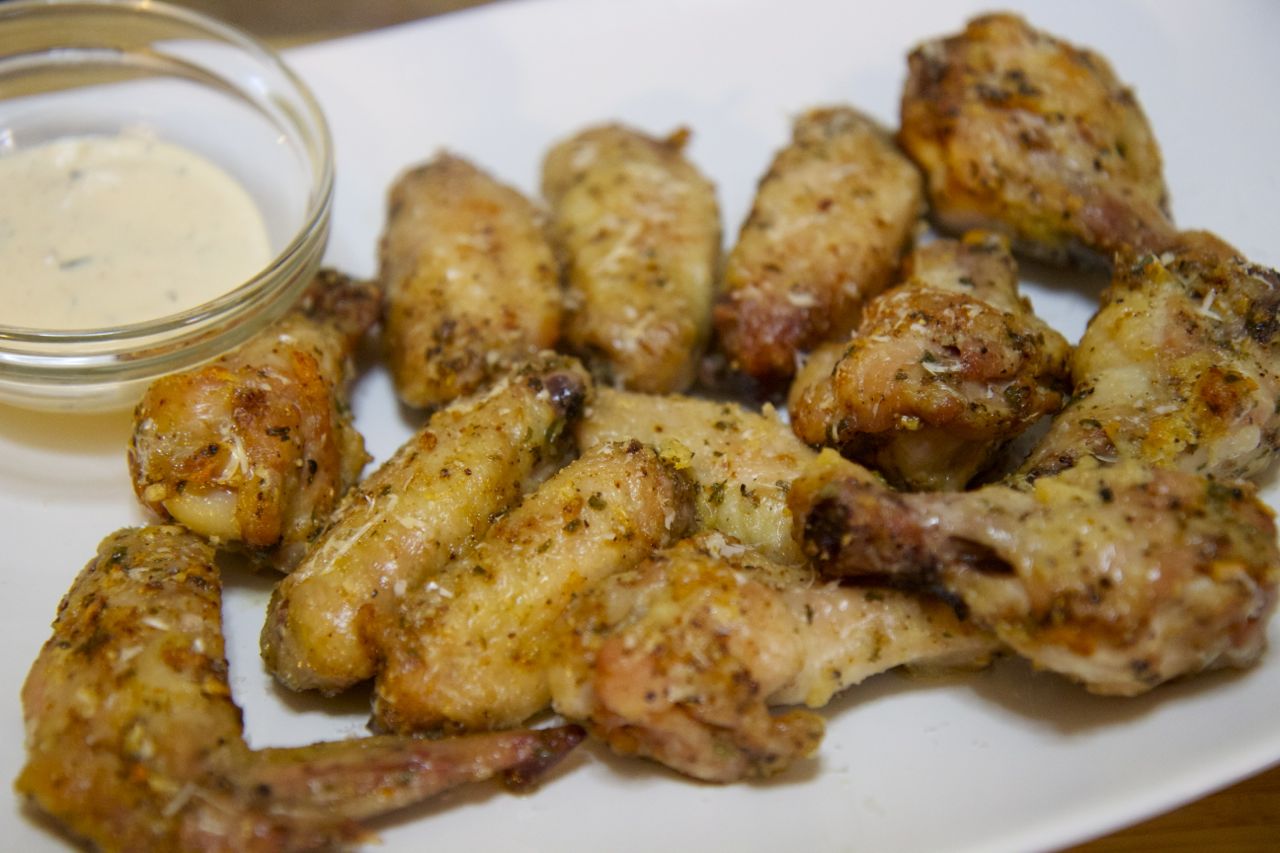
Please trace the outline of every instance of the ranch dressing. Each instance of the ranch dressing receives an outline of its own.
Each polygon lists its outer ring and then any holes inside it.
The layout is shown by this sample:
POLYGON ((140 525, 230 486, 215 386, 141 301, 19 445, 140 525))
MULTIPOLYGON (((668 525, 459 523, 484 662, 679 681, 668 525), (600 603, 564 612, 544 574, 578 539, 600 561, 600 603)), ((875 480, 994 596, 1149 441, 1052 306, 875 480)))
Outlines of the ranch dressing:
POLYGON ((219 167, 187 149, 140 134, 65 138, 0 156, 0 324, 48 329, 78 329, 119 325, 152 319, 196 306, 231 290, 264 266, 271 257, 263 216, 245 189, 219 167))

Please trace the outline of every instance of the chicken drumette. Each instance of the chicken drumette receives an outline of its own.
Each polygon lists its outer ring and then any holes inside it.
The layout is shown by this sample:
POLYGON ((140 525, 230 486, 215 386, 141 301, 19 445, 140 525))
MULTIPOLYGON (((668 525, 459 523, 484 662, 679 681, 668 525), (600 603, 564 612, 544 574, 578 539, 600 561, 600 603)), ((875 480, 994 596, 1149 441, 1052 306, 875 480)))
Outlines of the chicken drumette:
POLYGON ((310 541, 322 530, 342 495, 357 479, 368 457, 346 406, 346 386, 352 355, 360 338, 378 317, 379 299, 375 288, 323 270, 292 313, 240 348, 210 364, 155 380, 136 408, 128 462, 135 492, 147 507, 220 544, 240 547, 257 560, 288 572, 300 560, 310 541))
POLYGON ((914 489, 959 489, 987 465, 1004 443, 1062 406, 1068 389, 1066 341, 1033 314, 1030 303, 1018 295, 1016 266, 1004 240, 992 233, 972 232, 961 241, 940 240, 914 250, 906 262, 904 282, 869 301, 852 340, 826 346, 812 357, 792 386, 789 409, 795 432, 809 444, 834 446, 846 455, 879 470, 893 484, 914 489))
POLYGON ((1233 484, 1129 460, 1112 466, 1083 465, 1021 487, 997 484, 967 493, 899 494, 869 479, 863 470, 827 451, 794 485, 790 497, 799 532, 823 575, 928 589, 953 598, 959 610, 1038 666, 1067 675, 1100 694, 1136 695, 1172 678, 1220 666, 1250 666, 1264 649, 1266 624, 1275 604, 1280 562, 1272 513, 1246 484, 1233 484))

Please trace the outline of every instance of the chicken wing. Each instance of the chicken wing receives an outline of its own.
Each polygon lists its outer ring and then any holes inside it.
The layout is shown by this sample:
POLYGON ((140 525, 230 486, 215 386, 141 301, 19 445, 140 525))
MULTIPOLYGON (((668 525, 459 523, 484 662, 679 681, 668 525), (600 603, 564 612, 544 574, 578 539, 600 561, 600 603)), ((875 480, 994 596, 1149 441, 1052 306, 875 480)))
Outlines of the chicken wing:
POLYGON ((396 619, 380 634, 383 663, 375 685, 374 720, 383 729, 393 731, 427 730, 442 727, 476 730, 517 725, 550 703, 546 656, 567 605, 597 580, 632 566, 683 534, 693 519, 688 482, 650 448, 635 441, 602 445, 564 468, 491 528, 475 549, 449 564, 407 595, 396 619))
POLYGON ((901 103, 900 144, 924 171, 933 215, 940 226, 957 232, 980 227, 1006 232, 1018 251, 1059 264, 1070 259, 1107 263, 1116 250, 1159 247, 1173 232, 1158 146, 1139 104, 1102 57, 1038 31, 1013 14, 991 14, 972 19, 961 34, 919 45, 908 57, 908 77, 901 103))
POLYGON ((391 811, 456 785, 508 771, 519 781, 550 765, 583 737, 572 728, 495 734, 442 742, 380 736, 290 749, 249 750, 243 738, 241 714, 231 697, 220 622, 221 586, 211 547, 189 532, 172 526, 122 530, 105 539, 60 606, 51 639, 45 644, 22 690, 28 759, 15 787, 73 834, 106 851, 271 851, 333 849, 369 835, 354 821, 391 811))
POLYGON ((436 406, 474 391, 500 375, 509 366, 557 344, 562 309, 558 266, 545 232, 544 215, 517 191, 502 184, 460 157, 443 154, 401 175, 390 191, 387 223, 380 245, 380 277, 387 299, 383 336, 389 365, 400 399, 410 406, 436 406))
POLYGON ((792 377, 798 356, 829 339, 845 335, 855 326, 862 303, 888 285, 924 211, 922 181, 917 169, 900 153, 886 132, 865 116, 847 107, 815 109, 796 119, 791 144, 778 153, 759 186, 753 207, 725 264, 723 290, 713 316, 720 343, 734 368, 768 384, 792 377))
POLYGON ((899 592, 858 589, 820 581, 810 567, 777 564, 723 534, 711 531, 660 552, 632 571, 613 575, 580 597, 565 619, 573 629, 555 658, 551 681, 556 711, 582 722, 620 753, 644 755, 701 780, 725 782, 776 773, 815 750, 825 728, 821 717, 801 709, 771 715, 767 706, 800 703, 819 708, 843 688, 900 665, 967 666, 984 664, 995 648, 994 640, 959 621, 947 605, 899 592))
POLYGON ((792 521, 786 501, 787 490, 798 469, 814 455, 776 415, 758 414, 738 404, 670 395, 656 396, 600 388, 577 428, 578 443, 585 449, 610 442, 634 439, 659 447, 666 457, 688 472, 697 485, 696 502, 698 529, 718 530, 759 550, 775 561, 797 563, 804 558, 792 534, 792 521))
POLYGON ((262 652, 268 667, 281 683, 293 689, 341 690, 374 675, 375 654, 367 635, 375 622, 394 612, 401 597, 485 532, 492 520, 555 468, 569 448, 572 424, 579 416, 589 389, 589 378, 575 361, 550 355, 515 371, 479 396, 461 399, 436 413, 425 426, 343 501, 331 524, 293 574, 284 579, 273 594, 262 636, 262 652))
POLYGON ((1134 459, 1224 479, 1256 476, 1271 462, 1280 440, 1280 273, 1250 263, 1229 246, 1206 232, 1185 232, 1165 252, 1131 257, 1116 265, 1112 281, 1073 356, 1071 370, 1075 386, 1074 397, 1021 468, 1022 475, 1032 479, 1072 467, 1084 459, 1134 459))
POLYGON ((660 141, 617 124, 588 129, 550 149, 543 165, 543 192, 552 207, 555 239, 566 268, 568 313, 565 337, 570 346, 619 386, 655 393, 683 390, 691 383, 710 328, 710 312, 722 238, 714 187, 681 153, 689 134, 683 129, 660 141))
POLYGON ((173 519, 217 543, 239 547, 260 562, 288 571, 298 562, 311 539, 324 527, 341 497, 357 479, 368 458, 346 405, 346 384, 356 343, 377 318, 379 299, 376 289, 331 271, 322 271, 293 312, 235 351, 207 365, 155 380, 136 408, 128 459, 134 490, 144 504, 165 519, 173 519))
POLYGON ((824 457, 794 484, 790 497, 798 526, 822 574, 831 577, 857 576, 931 588, 954 597, 961 611, 1039 667, 1067 675, 1098 694, 1135 695, 1173 678, 1221 666, 1248 667, 1262 652, 1280 581, 1280 558, 1273 515, 1247 484, 1233 484, 1127 460, 1112 466, 1083 466, 1037 480, 1027 489, 994 484, 970 493, 896 494, 868 480, 862 471, 833 455, 824 457))
POLYGON ((802 370, 792 388, 788 409, 796 434, 812 445, 832 445, 849 457, 877 469, 895 486, 924 490, 960 489, 989 464, 1002 445, 1063 405, 1069 386, 1067 359, 1071 349, 1064 339, 1033 314, 1030 303, 1018 295, 1016 266, 1004 239, 987 232, 970 232, 962 241, 940 240, 914 250, 905 266, 905 281, 868 302, 857 331, 839 352, 824 347, 802 370))

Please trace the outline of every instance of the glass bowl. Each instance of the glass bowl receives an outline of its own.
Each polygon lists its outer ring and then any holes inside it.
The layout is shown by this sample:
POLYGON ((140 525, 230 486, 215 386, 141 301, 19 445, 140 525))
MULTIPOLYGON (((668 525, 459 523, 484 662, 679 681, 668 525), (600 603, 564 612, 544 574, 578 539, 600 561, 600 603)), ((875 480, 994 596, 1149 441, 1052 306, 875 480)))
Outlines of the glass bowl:
POLYGON ((331 140, 321 110, 311 93, 271 50, 241 32, 195 12, 147 0, 20 0, 0 3, 0 157, 64 138, 139 133, 197 154, 223 170, 244 188, 262 215, 272 260, 245 281, 228 281, 222 296, 179 312, 102 328, 51 329, 9 325, 0 298, 0 403, 47 410, 107 410, 131 406, 156 376, 191 367, 228 351, 269 325, 290 307, 314 275, 327 242, 333 183, 331 140))

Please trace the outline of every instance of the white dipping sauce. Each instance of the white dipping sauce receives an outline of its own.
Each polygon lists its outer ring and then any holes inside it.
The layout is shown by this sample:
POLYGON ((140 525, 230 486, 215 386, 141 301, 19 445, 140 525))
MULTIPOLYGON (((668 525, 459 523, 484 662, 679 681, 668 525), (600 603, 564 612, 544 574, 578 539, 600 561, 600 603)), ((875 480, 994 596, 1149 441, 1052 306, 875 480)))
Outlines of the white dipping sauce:
POLYGON ((271 257, 263 216, 245 189, 221 168, 187 149, 139 134, 67 138, 0 156, 0 324, 48 329, 72 329, 111 326, 152 319, 196 306, 231 290, 264 266, 271 257))

